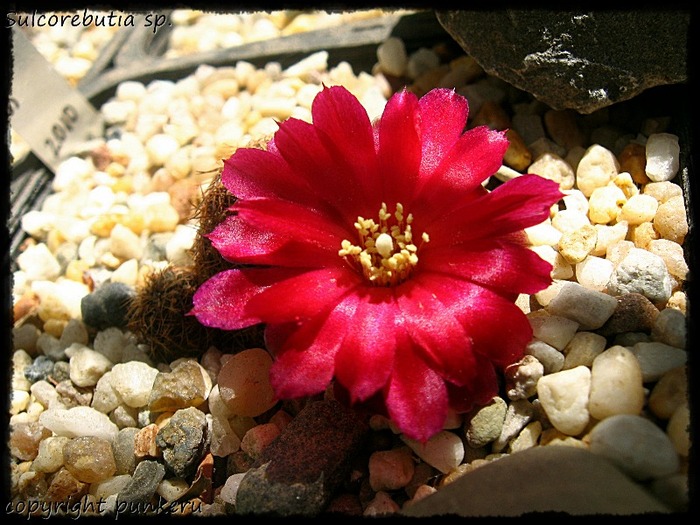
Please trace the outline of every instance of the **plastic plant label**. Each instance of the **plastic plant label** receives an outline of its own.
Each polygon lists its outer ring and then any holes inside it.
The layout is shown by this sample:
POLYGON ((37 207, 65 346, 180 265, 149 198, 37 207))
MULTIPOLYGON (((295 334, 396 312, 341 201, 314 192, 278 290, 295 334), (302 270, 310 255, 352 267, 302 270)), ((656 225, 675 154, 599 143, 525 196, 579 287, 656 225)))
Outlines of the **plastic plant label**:
POLYGON ((36 49, 24 34, 19 29, 13 29, 12 83, 10 95, 10 104, 11 126, 29 145, 34 153, 54 174, 57 166, 83 143, 91 139, 102 135, 102 119, 100 115, 81 92, 71 86, 36 49))

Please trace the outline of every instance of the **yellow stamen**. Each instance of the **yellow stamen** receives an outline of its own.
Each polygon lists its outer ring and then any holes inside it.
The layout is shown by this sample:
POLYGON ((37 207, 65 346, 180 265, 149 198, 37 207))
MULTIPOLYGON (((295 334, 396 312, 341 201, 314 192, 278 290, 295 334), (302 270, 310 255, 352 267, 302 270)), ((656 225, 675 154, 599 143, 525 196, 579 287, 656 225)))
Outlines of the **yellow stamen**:
MULTIPOLYGON (((347 257, 358 265, 363 274, 371 284, 379 286, 389 286, 396 285, 407 279, 418 262, 418 248, 413 242, 413 236, 411 224, 413 220, 412 214, 404 215, 404 209, 401 203, 396 203, 396 210, 393 216, 395 224, 389 225, 388 221, 392 219, 392 215, 388 212, 386 203, 383 203, 378 212, 379 224, 372 219, 366 219, 360 216, 354 224, 359 236, 359 242, 356 246, 348 240, 343 240, 338 253, 340 257, 347 257)), ((420 236, 423 242, 429 242, 429 236, 425 232, 420 236)))

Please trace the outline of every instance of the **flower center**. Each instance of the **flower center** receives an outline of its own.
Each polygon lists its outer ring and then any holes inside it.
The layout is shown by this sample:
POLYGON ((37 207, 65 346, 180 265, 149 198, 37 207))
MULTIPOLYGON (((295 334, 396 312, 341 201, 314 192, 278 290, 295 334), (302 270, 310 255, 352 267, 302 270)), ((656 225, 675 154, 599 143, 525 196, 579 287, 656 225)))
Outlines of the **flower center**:
MULTIPOLYGON (((412 223, 414 218, 410 213, 405 217, 402 203, 396 203, 396 210, 393 215, 388 212, 386 203, 383 203, 378 213, 379 222, 359 216, 354 226, 358 233, 359 239, 359 245, 352 244, 349 240, 343 240, 338 253, 340 257, 346 257, 358 264, 365 278, 372 284, 378 286, 393 286, 399 284, 407 279, 418 262, 418 248, 413 242, 412 223)), ((423 242, 429 242, 429 236, 424 232, 421 237, 423 242)))

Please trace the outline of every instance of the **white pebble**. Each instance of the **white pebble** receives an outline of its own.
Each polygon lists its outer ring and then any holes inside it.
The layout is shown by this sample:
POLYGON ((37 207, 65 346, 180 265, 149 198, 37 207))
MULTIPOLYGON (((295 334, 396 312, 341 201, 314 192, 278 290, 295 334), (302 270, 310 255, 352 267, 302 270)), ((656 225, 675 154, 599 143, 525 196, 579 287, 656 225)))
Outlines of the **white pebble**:
POLYGON ((50 436, 40 442, 37 456, 32 463, 32 470, 37 472, 50 473, 56 472, 62 466, 64 461, 63 456, 63 447, 71 438, 63 436, 50 436))
POLYGON ((236 505, 236 496, 241 482, 246 473, 240 473, 234 474, 228 477, 224 485, 221 489, 220 494, 221 499, 225 502, 231 505, 236 505))
POLYGON ((596 425, 590 433, 590 450, 594 453, 602 456, 614 463, 618 468, 635 479, 641 481, 662 477, 675 473, 679 467, 679 459, 671 441, 663 431, 654 423, 640 416, 634 415, 622 414, 609 417, 596 425))
POLYGON ((631 225, 638 225, 653 220, 659 205, 658 201, 654 198, 645 194, 638 194, 632 196, 621 208, 619 216, 619 220, 627 221, 631 225))
POLYGON ((543 367, 544 374, 549 374, 560 371, 562 369, 564 362, 564 356, 561 351, 546 343, 537 339, 533 339, 525 348, 525 354, 535 357, 542 365, 543 367))
POLYGON ((565 361, 563 369, 570 369, 582 365, 590 368, 595 358, 604 351, 607 343, 606 338, 596 333, 584 331, 581 331, 576 333, 564 350, 565 356, 565 361))
POLYGON ((649 136, 646 145, 646 174, 652 181, 656 182, 669 181, 674 178, 678 171, 679 167, 679 159, 680 151, 679 140, 677 136, 669 133, 657 133, 649 136))
POLYGON ((599 144, 594 144, 587 149, 578 164, 576 171, 576 181, 578 189, 589 198, 595 189, 606 186, 619 172, 619 163, 612 152, 599 144))
MULTIPOLYGON (((226 418, 209 415, 212 421, 211 430, 212 428, 210 449, 212 454, 219 457, 226 457, 240 449, 241 445, 241 441, 239 437, 234 431, 226 418)), ((211 402, 212 397, 210 393, 209 401, 211 402)))
POLYGON ((70 379, 76 386, 83 387, 95 386, 100 378, 113 367, 113 363, 103 355, 85 346, 78 343, 74 343, 64 351, 70 359, 70 379))
POLYGON ((131 407, 142 407, 147 405, 150 393, 157 374, 158 370, 145 363, 137 361, 130 361, 130 362, 115 364, 111 371, 111 387, 118 392, 125 404, 131 407))
POLYGON ((645 394, 642 379, 642 372, 638 361, 634 354, 625 347, 616 345, 603 352, 594 359, 591 371, 591 381, 589 401, 589 411, 592 417, 601 420, 616 414, 628 414, 639 415, 644 404, 645 394))
POLYGON ((538 313, 534 311, 532 315, 528 315, 528 319, 533 329, 533 336, 559 350, 563 350, 575 334, 579 327, 579 323, 575 321, 562 316, 548 314, 548 312, 538 313))
POLYGON ((626 204, 627 199, 623 191, 617 185, 611 184, 602 187, 595 188, 589 198, 589 211, 588 216, 593 224, 607 224, 616 222, 620 216, 622 207, 626 204))
POLYGON ((50 409, 42 413, 39 418, 40 423, 57 435, 69 437, 90 436, 99 437, 111 441, 115 438, 118 432, 118 428, 113 422, 109 420, 108 416, 92 408, 84 406, 80 406, 67 409, 50 409))
POLYGON ((54 256, 50 251, 46 244, 42 243, 29 246, 21 253, 17 256, 16 261, 18 266, 25 274, 27 279, 31 281, 44 280, 51 281, 57 278, 61 274, 61 269, 60 265, 54 256))
POLYGON ((113 255, 123 260, 134 259, 140 259, 143 252, 143 246, 140 237, 127 227, 118 223, 112 228, 109 239, 109 249, 113 255))
POLYGON ((146 150, 153 165, 156 166, 163 166, 167 160, 178 151, 180 144, 175 138, 170 135, 162 133, 157 133, 149 138, 145 144, 146 150))
POLYGON ((89 493, 99 500, 105 500, 110 496, 116 495, 125 489, 127 485, 131 482, 132 478, 131 474, 120 474, 91 484, 89 493))
POLYGON ((537 387, 538 398, 549 420, 556 429, 565 434, 575 436, 581 433, 589 422, 588 400, 591 383, 591 372, 586 366, 579 366, 571 369, 544 376, 539 381, 537 387))
POLYGON ((577 282, 588 289, 601 292, 605 290, 614 270, 614 266, 612 262, 603 258, 590 255, 575 265, 575 273, 577 282))
POLYGON ((456 434, 449 431, 443 430, 432 437, 425 443, 401 435, 402 441, 408 445, 421 459, 443 473, 447 473, 458 466, 464 458, 464 445, 461 438, 456 434))
POLYGON ((99 379, 95 387, 91 404, 92 407, 100 412, 107 414, 111 412, 123 403, 120 394, 112 387, 112 377, 111 372, 107 372, 99 379))
POLYGON ((670 298, 673 287, 672 279, 662 259, 649 251, 633 247, 617 266, 608 285, 608 290, 614 295, 621 295, 634 292, 642 294, 654 302, 665 302, 670 298))

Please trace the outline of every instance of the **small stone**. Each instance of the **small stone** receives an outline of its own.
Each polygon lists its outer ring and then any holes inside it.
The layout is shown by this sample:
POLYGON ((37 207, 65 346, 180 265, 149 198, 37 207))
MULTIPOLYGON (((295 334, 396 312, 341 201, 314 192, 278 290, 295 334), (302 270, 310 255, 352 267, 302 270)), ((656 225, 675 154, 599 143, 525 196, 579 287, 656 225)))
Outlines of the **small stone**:
MULTIPOLYGON (((240 449, 241 444, 241 440, 231 427, 228 421, 225 417, 212 417, 212 421, 211 428, 212 428, 210 450, 213 455, 219 457, 226 457, 240 449)), ((212 398, 210 395, 210 404, 212 398)))
POLYGON ((41 421, 35 422, 22 422, 11 425, 9 435, 9 451, 11 455, 20 460, 25 461, 30 461, 37 457, 39 450, 39 446, 42 440, 51 436, 51 429, 47 428, 41 421))
POLYGON ((584 146, 585 138, 578 126, 577 121, 577 114, 571 110, 556 110, 550 109, 544 113, 544 123, 548 134, 556 143, 568 150, 574 147, 580 147, 584 146))
POLYGON ((49 249, 45 243, 38 243, 37 244, 28 246, 24 251, 17 256, 16 261, 18 266, 21 271, 25 272, 26 278, 30 281, 41 281, 43 280, 52 281, 58 277, 62 271, 59 263, 49 249))
POLYGON ((437 68, 440 64, 440 58, 433 50, 426 48, 419 48, 409 56, 406 68, 406 73, 409 78, 415 79, 430 70, 437 68))
POLYGON ((689 272, 689 268, 685 258, 683 247, 676 242, 666 239, 652 239, 645 248, 652 253, 659 256, 664 262, 670 274, 675 278, 682 281, 686 280, 689 272))
POLYGON ((617 297, 617 306, 612 315, 598 331, 599 334, 606 337, 628 332, 641 332, 650 333, 653 327, 655 319, 658 315, 659 311, 648 298, 638 293, 628 293, 617 297))
POLYGON ((651 196, 657 200, 660 204, 665 202, 674 197, 678 197, 683 195, 683 191, 680 186, 669 181, 664 181, 662 182, 651 182, 645 185, 643 189, 643 193, 651 196))
POLYGON ((113 367, 113 363, 103 355, 89 348, 78 343, 75 343, 66 350, 66 354, 70 359, 70 379, 77 387, 84 387, 95 386, 100 378, 113 367))
POLYGON ((663 374, 652 390, 648 400, 649 408, 654 415, 664 420, 668 420, 679 406, 686 402, 688 397, 688 383, 686 370, 686 366, 681 366, 672 369, 663 374))
POLYGON ((537 445, 539 439, 542 432, 542 423, 539 421, 531 421, 509 444, 508 450, 511 454, 531 448, 537 445))
POLYGON ((532 154, 518 133, 513 129, 508 129, 506 132, 506 137, 510 143, 502 161, 508 166, 520 172, 527 170, 532 161, 532 154))
POLYGON ((401 434, 401 439, 405 443, 424 461, 443 473, 447 473, 458 466, 462 461, 464 457, 464 446, 460 437, 455 433, 443 430, 436 434, 424 443, 409 438, 401 434))
POLYGON ((82 320, 87 325, 95 328, 101 330, 111 327, 125 327, 127 323, 127 312, 129 304, 134 297, 136 293, 133 288, 122 283, 106 283, 94 291, 82 298, 81 305, 82 320))
POLYGON ((665 433, 654 423, 638 415, 620 414, 608 418, 600 422, 594 427, 589 436, 590 451, 605 458, 634 479, 641 481, 663 477, 677 472, 679 465, 679 459, 672 443, 665 433))
POLYGON ((24 376, 32 384, 38 381, 45 380, 50 376, 53 369, 54 362, 46 356, 40 354, 31 364, 24 369, 24 376))
POLYGON ((658 381, 662 375, 674 368, 685 365, 687 361, 687 352, 681 349, 657 342, 639 342, 632 347, 632 352, 637 358, 641 367, 643 380, 645 383, 658 381))
POLYGON ((588 409, 591 416, 599 420, 618 414, 640 414, 645 401, 645 394, 642 379, 642 372, 638 361, 632 352, 622 346, 613 346, 605 351, 595 358, 591 369, 590 392, 588 403, 588 409))
POLYGON ((617 300, 609 295, 598 291, 588 289, 577 283, 567 282, 562 287, 558 295, 548 303, 547 310, 552 316, 560 316, 575 321, 582 330, 593 330, 601 327, 611 317, 617 306, 617 300))
POLYGON ((636 225, 653 220, 657 211, 659 204, 657 200, 650 196, 645 194, 640 194, 630 197, 622 207, 619 214, 618 219, 626 221, 631 225, 636 225))
POLYGON ((660 312, 656 317, 651 331, 652 339, 677 348, 686 349, 687 335, 687 323, 686 316, 680 311, 674 308, 667 307, 660 312))
POLYGON ((272 408, 278 402, 269 381, 269 371, 272 364, 272 358, 268 352, 260 348, 253 348, 235 354, 222 366, 217 379, 221 398, 227 405, 232 412, 238 415, 255 417, 272 408))
POLYGON ((500 435, 492 444, 492 450, 495 454, 505 449, 510 440, 516 436, 530 421, 533 418, 535 411, 533 404, 524 398, 520 400, 515 400, 508 405, 500 435))
POLYGON ((565 361, 562 369, 566 370, 581 366, 591 367, 594 359, 605 350, 607 342, 604 336, 595 333, 584 331, 576 333, 572 339, 563 350, 565 357, 565 361))
POLYGON ((385 73, 396 77, 400 77, 404 75, 408 62, 408 58, 403 40, 396 37, 389 37, 380 44, 377 48, 377 57, 380 69, 385 73))
POLYGON ((102 481, 114 475, 116 471, 116 466, 110 442, 102 438, 91 436, 82 436, 70 440, 63 448, 64 464, 66 468, 77 480, 87 483, 93 483, 102 481))
POLYGON ((124 514, 132 513, 136 515, 143 512, 140 508, 149 502, 155 493, 158 486, 165 476, 165 467, 161 464, 152 460, 144 460, 137 465, 130 481, 124 489, 119 492, 117 506, 124 514))
POLYGON ((591 255, 589 255, 583 260, 575 265, 575 273, 577 282, 588 289, 600 292, 604 292, 614 270, 614 264, 609 260, 591 255))
POLYGON ((563 234, 573 232, 590 225, 590 221, 586 215, 580 211, 575 209, 565 209, 560 211, 552 217, 551 222, 552 226, 558 230, 563 234))
POLYGON ((138 458, 150 457, 155 458, 161 456, 161 452, 158 447, 156 440, 157 435, 160 429, 158 425, 154 423, 152 423, 138 430, 138 433, 134 436, 133 445, 134 455, 138 458))
POLYGON ((42 440, 39 444, 38 453, 32 464, 32 469, 38 472, 51 473, 58 471, 64 463, 63 449, 64 445, 70 441, 70 438, 63 436, 51 436, 42 440))
POLYGON ((478 448, 484 446, 498 438, 500 436, 507 409, 507 404, 501 397, 494 397, 491 402, 484 406, 479 408, 470 418, 465 430, 468 445, 473 448, 478 448))
POLYGON ((59 401, 67 407, 86 406, 90 404, 92 399, 92 391, 91 387, 78 387, 70 380, 64 380, 56 385, 56 393, 59 394, 59 401))
POLYGON ((619 154, 618 158, 620 165, 620 171, 629 173, 636 184, 646 184, 651 181, 646 174, 646 150, 645 146, 634 142, 629 142, 619 154))
MULTIPOLYGON (((544 374, 544 365, 533 355, 524 355, 519 361, 505 368, 504 373, 508 398, 513 400, 518 399, 526 399, 536 394, 536 386, 538 381, 544 374)), ((505 404, 504 406, 504 416, 505 414, 505 404)))
MULTIPOLYGON (((522 137, 526 144, 530 145, 537 141, 537 140, 546 137, 541 115, 533 113, 520 112, 516 111, 512 118, 512 127, 517 130, 522 137)), ((533 170, 532 173, 547 177, 537 171, 533 170)))
POLYGON ((118 428, 106 415, 86 406, 79 406, 68 409, 49 409, 43 412, 39 418, 40 423, 57 435, 69 437, 91 436, 100 437, 108 441, 112 441, 118 432, 118 428))
POLYGON ((127 406, 137 408, 142 407, 147 405, 154 381, 159 372, 154 368, 145 363, 137 361, 130 361, 130 362, 115 364, 111 371, 111 387, 116 391, 127 406))
POLYGON ((630 227, 626 221, 619 221, 613 225, 606 225, 596 224, 597 240, 595 248, 591 253, 591 255, 603 257, 607 255, 608 247, 626 239, 630 227))
POLYGON ((89 484, 79 481, 65 468, 61 468, 52 476, 50 484, 44 496, 45 501, 52 502, 58 502, 79 501, 88 492, 89 484))
POLYGON ((690 413, 687 401, 676 408, 668 422, 666 432, 676 452, 684 458, 688 458, 690 450, 691 444, 689 431, 690 427, 690 413))
POLYGON ((632 248, 617 266, 608 285, 608 290, 614 295, 621 295, 631 293, 638 293, 648 298, 653 302, 665 302, 670 298, 673 286, 671 277, 662 259, 658 256, 640 248, 632 248))
POLYGON ((264 423, 266 424, 257 425, 246 432, 240 444, 241 449, 253 459, 257 459, 270 444, 280 433, 280 429, 273 423, 264 423))
POLYGON ((586 366, 579 366, 574 368, 545 376, 538 382, 537 388, 538 398, 549 420, 555 428, 564 434, 574 436, 580 434, 586 427, 590 418, 588 407, 588 401, 591 384, 591 372, 586 366))
POLYGON ((185 478, 195 471, 209 444, 208 427, 204 413, 193 407, 177 410, 165 426, 158 431, 155 443, 161 448, 164 462, 168 468, 178 476, 185 478))
POLYGON ((90 494, 98 500, 102 500, 106 501, 107 498, 111 496, 115 496, 127 487, 132 478, 131 475, 125 474, 113 476, 101 481, 91 484, 90 489, 90 494))
POLYGON ((626 220, 621 215, 621 210, 627 202, 627 198, 622 190, 616 185, 611 184, 601 187, 595 188, 591 194, 589 200, 589 218, 593 224, 606 224, 613 223, 619 220, 626 220))
POLYGON ((644 222, 644 223, 630 227, 628 237, 634 244, 638 248, 647 249, 650 242, 654 240, 658 240, 660 236, 651 222, 644 222))
POLYGON ((652 181, 656 182, 669 181, 675 177, 679 168, 679 161, 680 149, 678 136, 668 133, 654 133, 649 136, 646 143, 646 165, 645 170, 646 174, 652 181))
POLYGON ((170 372, 159 372, 155 377, 152 388, 149 394, 148 405, 150 410, 156 412, 173 411, 181 408, 196 407, 202 404, 207 398, 211 389, 211 382, 207 372, 193 359, 184 359, 170 372))
POLYGON ((41 404, 45 408, 53 407, 55 403, 59 403, 59 396, 55 389, 54 385, 51 384, 47 381, 41 380, 32 384, 30 391, 35 400, 41 404))
POLYGON ((573 337, 579 327, 579 323, 563 316, 552 315, 545 311, 541 313, 534 312, 527 316, 532 328, 534 337, 550 345, 559 350, 563 350, 573 337))
POLYGON ((538 362, 542 365, 544 374, 548 374, 558 372, 562 367, 564 363, 564 356, 561 351, 542 341, 534 339, 525 347, 525 354, 536 358, 538 362))
POLYGON ((371 454, 369 460, 369 482, 372 489, 376 492, 397 490, 406 486, 411 480, 414 474, 415 464, 411 456, 410 449, 404 447, 381 451, 376 451, 371 454))
POLYGON ((560 189, 565 190, 570 190, 574 187, 575 179, 575 173, 573 169, 564 159, 553 153, 544 153, 533 161, 528 168, 528 172, 532 173, 553 181, 559 184, 560 189))
POLYGON ((540 257, 548 262, 552 265, 552 269, 550 273, 552 279, 564 280, 573 277, 573 270, 571 264, 557 251, 553 247, 545 245, 540 246, 533 246, 532 250, 536 252, 540 257))
POLYGON ((579 228, 571 231, 564 232, 558 244, 561 256, 570 264, 577 264, 584 260, 595 249, 597 242, 597 231, 593 225, 586 224, 579 228))
POLYGON ((363 512, 363 517, 379 517, 389 515, 396 513, 400 510, 399 506, 386 491, 381 491, 376 493, 373 499, 368 503, 363 512))
POLYGON ((619 164, 614 154, 609 150, 598 144, 594 144, 587 149, 577 166, 576 173, 576 182, 578 189, 582 191, 586 197, 590 197, 594 190, 606 186, 619 172, 619 164))
POLYGON ((75 343, 87 346, 89 339, 87 329, 82 321, 78 319, 70 319, 64 329, 58 341, 66 348, 75 343))
POLYGON ((659 205, 658 209, 653 221, 654 228, 658 231, 662 238, 670 240, 682 245, 688 233, 689 229, 684 199, 681 196, 671 198, 659 205))
POLYGON ((136 466, 135 443, 136 436, 139 432, 139 429, 134 427, 120 429, 113 443, 113 451, 115 462, 117 475, 126 474, 132 475, 136 466))

